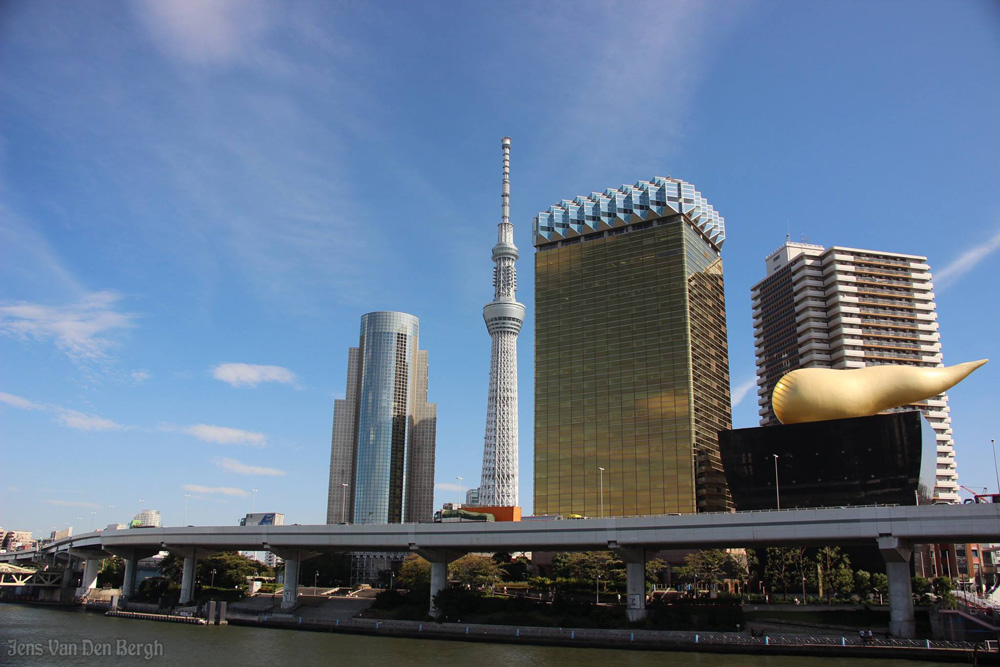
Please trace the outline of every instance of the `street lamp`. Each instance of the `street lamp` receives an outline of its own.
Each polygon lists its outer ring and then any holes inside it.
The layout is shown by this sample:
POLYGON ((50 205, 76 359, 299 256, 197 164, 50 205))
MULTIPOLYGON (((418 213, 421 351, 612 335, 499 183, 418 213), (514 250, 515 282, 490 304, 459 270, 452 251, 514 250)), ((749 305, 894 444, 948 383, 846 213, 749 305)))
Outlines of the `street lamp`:
POLYGON ((184 526, 187 526, 188 514, 188 501, 192 494, 184 494, 185 501, 184 510, 184 520, 183 522, 184 526))
POLYGON ((997 465, 997 456, 995 443, 995 439, 991 439, 991 449, 993 450, 993 454, 995 467, 995 471, 997 486, 998 493, 1000 493, 1000 469, 997 465))
POLYGON ((600 582, 600 573, 597 573, 596 577, 595 594, 596 598, 595 603, 599 605, 600 582))
POLYGON ((318 578, 319 572, 320 571, 316 570, 314 576, 314 585, 313 587, 314 589, 318 587, 318 578))
POLYGON ((344 523, 349 523, 346 512, 346 503, 349 485, 346 483, 342 483, 342 519, 344 523))
POLYGON ((459 501, 459 505, 463 505, 462 486, 463 477, 457 476, 456 478, 458 482, 459 501))
POLYGON ((214 587, 214 579, 217 571, 214 567, 211 571, 212 578, 211 579, 211 586, 214 587))
POLYGON ((91 514, 90 523, 90 532, 93 532, 93 529, 94 519, 96 515, 96 511, 91 511, 90 514, 91 514))
POLYGON ((252 513, 256 512, 255 511, 255 502, 256 494, 258 490, 256 489, 251 489, 252 493, 252 513))
POLYGON ((604 505, 603 482, 603 473, 606 469, 603 467, 599 467, 600 481, 600 515, 602 519, 604 516, 604 505))
POLYGON ((779 455, 773 453, 775 472, 775 478, 776 500, 776 509, 780 511, 780 494, 779 487, 778 464, 779 455))

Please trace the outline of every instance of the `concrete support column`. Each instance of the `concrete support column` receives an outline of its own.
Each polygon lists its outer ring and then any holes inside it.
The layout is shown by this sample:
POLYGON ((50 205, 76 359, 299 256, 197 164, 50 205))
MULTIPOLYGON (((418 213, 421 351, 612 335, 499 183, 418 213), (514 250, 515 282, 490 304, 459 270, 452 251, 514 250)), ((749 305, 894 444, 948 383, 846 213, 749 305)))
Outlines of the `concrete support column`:
POLYGON ((429 610, 429 615, 435 618, 440 617, 440 611, 436 606, 434 600, 435 596, 447 587, 448 561, 442 561, 440 562, 431 562, 430 597, 431 600, 429 610))
POLYGON ((182 579, 179 600, 179 604, 185 604, 190 602, 194 599, 197 562, 197 556, 193 555, 184 557, 182 573, 182 579))
POLYGON ((894 537, 880 537, 877 544, 885 561, 889 586, 890 620, 889 628, 892 635, 901 638, 915 638, 915 622, 909 562, 912 554, 912 546, 894 537))
POLYGON ((646 552, 644 548, 626 548, 616 547, 611 550, 622 558, 626 565, 627 583, 627 617, 630 622, 639 622, 646 619, 646 583, 645 579, 646 559, 646 552))
POLYGON ((434 618, 438 618, 441 613, 434 603, 435 596, 447 587, 448 571, 448 564, 460 555, 452 551, 432 549, 416 549, 411 544, 411 549, 426 560, 430 562, 431 566, 430 596, 429 615, 434 618))
POLYGON ((124 578, 122 586, 122 596, 126 601, 133 595, 135 589, 137 564, 139 560, 134 551, 123 557, 124 561, 124 578))
POLYGON ((284 585, 281 606, 282 609, 290 609, 295 606, 297 599, 297 593, 300 561, 297 559, 288 559, 286 558, 284 562, 285 566, 284 575, 284 585))
POLYGON ((100 569, 101 559, 89 558, 84 560, 84 568, 80 586, 77 590, 76 597, 84 597, 89 595, 91 591, 96 588, 96 580, 100 569))

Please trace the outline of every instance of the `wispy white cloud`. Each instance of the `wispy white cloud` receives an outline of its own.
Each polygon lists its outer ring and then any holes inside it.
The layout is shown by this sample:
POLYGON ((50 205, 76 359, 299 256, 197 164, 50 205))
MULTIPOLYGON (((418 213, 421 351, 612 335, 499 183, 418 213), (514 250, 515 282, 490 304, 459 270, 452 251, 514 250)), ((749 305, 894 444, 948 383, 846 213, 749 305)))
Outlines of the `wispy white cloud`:
POLYGON ((51 306, 38 303, 20 302, 0 306, 0 332, 23 340, 32 339, 42 342, 53 341, 56 347, 76 362, 94 361, 107 359, 107 351, 116 345, 110 336, 122 330, 133 327, 136 316, 119 310, 118 303, 122 297, 114 291, 106 290, 89 294, 75 303, 61 306, 51 306))
POLYGON ((248 491, 244 489, 233 487, 213 487, 191 484, 184 484, 182 489, 193 493, 214 494, 218 494, 235 497, 245 497, 251 495, 248 491))
POLYGON ((166 2, 149 0, 130 4, 154 41, 167 55, 187 64, 227 64, 245 57, 267 26, 265 11, 268 7, 265 3, 242 0, 173 0, 166 2))
POLYGON ((266 467, 249 465, 234 459, 228 458, 220 458, 214 460, 214 464, 225 471, 243 475, 282 476, 286 475, 286 472, 278 469, 266 467))
POLYGON ((0 402, 15 408, 26 410, 37 410, 54 413, 56 421, 64 426, 80 430, 95 431, 118 430, 126 427, 111 420, 93 414, 89 414, 65 408, 57 405, 36 403, 22 397, 6 393, 0 392, 0 402))
POLYGON ((970 248, 942 269, 936 273, 935 278, 936 287, 939 291, 947 288, 959 281, 965 274, 972 270, 980 263, 990 255, 1000 249, 1000 229, 992 237, 970 248))
POLYGON ((281 366, 248 364, 244 363, 224 363, 216 366, 211 370, 214 378, 228 383, 235 387, 254 387, 261 383, 270 382, 289 384, 295 384, 297 378, 294 373, 281 366))
POLYGON ((95 509, 101 508, 101 505, 95 503, 80 501, 71 501, 55 499, 44 499, 43 502, 50 505, 68 507, 75 507, 95 509))
POLYGON ((221 444, 232 444, 245 445, 253 447, 264 447, 267 443, 267 438, 264 434, 228 427, 205 424, 198 424, 180 427, 169 425, 161 425, 159 430, 185 433, 205 442, 211 442, 221 444))
POLYGON ((451 482, 436 482, 433 488, 437 491, 452 491, 457 492, 462 491, 466 491, 471 487, 467 486, 459 486, 459 484, 451 482))
POLYGON ((748 394, 752 390, 756 388, 756 378, 752 377, 732 389, 731 398, 731 405, 734 407, 740 404, 748 394))
POLYGON ((151 373, 145 370, 139 369, 131 372, 130 375, 133 381, 137 383, 143 382, 151 377, 152 377, 151 373))
POLYGON ((24 398, 3 392, 0 392, 0 402, 15 408, 26 410, 43 410, 47 407, 24 398))
POLYGON ((56 420, 63 425, 77 430, 96 431, 118 430, 125 427, 111 420, 96 415, 79 412, 74 410, 60 409, 57 415, 56 420))

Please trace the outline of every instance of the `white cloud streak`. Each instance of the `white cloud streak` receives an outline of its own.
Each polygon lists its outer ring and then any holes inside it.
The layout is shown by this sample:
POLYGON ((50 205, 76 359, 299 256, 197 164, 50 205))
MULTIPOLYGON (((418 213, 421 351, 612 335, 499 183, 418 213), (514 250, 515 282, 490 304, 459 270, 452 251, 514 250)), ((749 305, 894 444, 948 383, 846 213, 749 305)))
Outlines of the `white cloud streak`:
POLYGON ((24 410, 42 410, 46 409, 46 406, 36 403, 18 396, 2 392, 0 392, 0 403, 3 403, 12 407, 24 410))
POLYGON ((54 413, 56 421, 64 426, 78 430, 93 431, 119 430, 127 427, 111 420, 93 414, 89 414, 69 409, 56 405, 36 403, 22 397, 6 393, 0 392, 0 403, 24 410, 37 410, 54 413))
POLYGON ((167 2, 148 0, 144 2, 136 2, 131 5, 155 42, 166 54, 185 64, 206 64, 223 65, 242 60, 254 47, 256 41, 266 27, 265 4, 243 0, 173 0, 167 2))
POLYGON ((450 482, 437 482, 434 486, 435 491, 452 491, 456 492, 469 490, 470 486, 459 486, 459 484, 450 482))
POLYGON ((56 419, 60 423, 65 426, 79 430, 92 431, 98 431, 119 430, 125 428, 121 425, 111 420, 96 415, 79 412, 74 410, 60 409, 56 419))
POLYGON ((234 497, 245 497, 251 495, 248 491, 244 489, 233 487, 213 487, 191 484, 184 484, 182 489, 193 493, 214 494, 219 494, 234 497))
POLYGON ((286 472, 278 469, 266 467, 249 465, 234 459, 228 458, 215 459, 213 463, 218 467, 226 471, 242 475, 283 476, 287 474, 286 472))
POLYGON ((743 401, 750 391, 756 388, 756 378, 752 377, 732 389, 731 396, 731 405, 734 407, 738 405, 743 401))
POLYGON ((107 359, 107 351, 116 345, 108 336, 121 330, 133 327, 135 315, 119 311, 116 306, 122 297, 114 291, 106 290, 86 295, 76 303, 62 306, 50 306, 37 303, 21 302, 0 306, 0 332, 22 340, 33 339, 40 342, 52 341, 58 349, 75 362, 99 361, 107 359))
POLYGON ((957 282, 967 273, 972 270, 989 255, 1000 249, 1000 229, 991 238, 967 250, 961 255, 936 274, 935 279, 936 287, 940 290, 946 289, 957 282))
POLYGON ((50 505, 66 507, 75 507, 95 509, 101 508, 101 505, 95 503, 80 501, 70 501, 54 499, 45 499, 43 502, 50 505))
POLYGON ((226 363, 215 366, 212 370, 212 374, 215 379, 226 382, 235 387, 254 387, 261 383, 272 382, 294 385, 297 379, 294 373, 283 367, 270 365, 260 365, 241 363, 226 363))
POLYGON ((205 424, 197 424, 192 426, 180 427, 163 427, 168 431, 175 430, 192 436, 205 442, 211 442, 219 444, 230 444, 245 445, 253 447, 265 447, 267 443, 267 438, 264 434, 228 427, 205 424))

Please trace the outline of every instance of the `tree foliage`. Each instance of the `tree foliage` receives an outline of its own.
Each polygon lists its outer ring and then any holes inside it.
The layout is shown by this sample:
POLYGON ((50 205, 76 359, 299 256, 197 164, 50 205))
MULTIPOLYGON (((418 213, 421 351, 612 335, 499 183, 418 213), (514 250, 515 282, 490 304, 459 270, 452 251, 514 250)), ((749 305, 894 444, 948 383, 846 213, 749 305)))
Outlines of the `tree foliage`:
MULTIPOLYGON (((196 570, 196 583, 202 586, 213 585, 217 588, 232 589, 245 587, 246 577, 265 574, 271 570, 257 561, 234 551, 219 553, 198 559, 196 570), (211 570, 215 570, 214 576, 211 570)), ((182 583, 184 558, 169 553, 160 563, 160 571, 163 577, 177 584, 182 583)))
POLYGON ((400 586, 408 590, 418 590, 429 589, 431 577, 431 564, 423 558, 415 554, 407 557, 403 562, 400 568, 398 577, 400 586))
POLYGON ((683 580, 691 582, 708 584, 710 588, 713 588, 724 579, 738 577, 740 573, 740 565, 737 561, 728 551, 715 549, 693 552, 685 556, 685 565, 676 570, 683 580))
POLYGON ((833 595, 848 595, 854 590, 854 577, 848 556, 842 553, 840 547, 823 547, 818 552, 816 557, 822 585, 828 604, 831 600, 833 595))
POLYGON ((478 588, 494 584, 502 578, 503 571, 492 558, 473 554, 469 554, 452 562, 449 566, 449 577, 464 585, 474 588, 478 588))
POLYGON ((124 581, 124 560, 119 557, 115 556, 104 560, 103 567, 99 572, 97 577, 96 584, 99 587, 121 588, 124 581))
POLYGON ((552 560, 551 573, 554 578, 568 580, 587 585, 591 585, 599 579, 612 587, 624 587, 627 577, 624 563, 615 553, 604 551, 598 552, 578 552, 557 554, 552 560))

